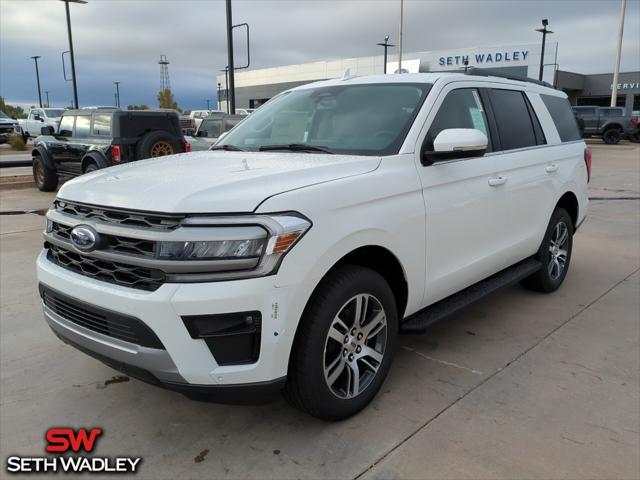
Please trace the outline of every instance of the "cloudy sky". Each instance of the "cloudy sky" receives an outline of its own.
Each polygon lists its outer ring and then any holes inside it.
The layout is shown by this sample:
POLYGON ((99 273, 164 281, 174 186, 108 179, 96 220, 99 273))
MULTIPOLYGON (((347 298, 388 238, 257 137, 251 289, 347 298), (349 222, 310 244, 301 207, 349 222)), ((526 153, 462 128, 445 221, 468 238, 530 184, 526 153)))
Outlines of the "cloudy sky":
MULTIPOLYGON (((145 103, 153 106, 159 86, 159 54, 166 54, 170 63, 171 82, 175 97, 181 108, 206 108, 205 99, 216 98, 216 76, 226 63, 225 5, 223 0, 89 0, 88 5, 71 5, 80 105, 114 104, 114 81, 121 81, 121 104, 145 103)), ((541 35, 534 31, 542 18, 549 18, 554 40, 559 43, 560 69, 586 73, 605 73, 613 70, 620 0, 405 0, 404 52, 444 50, 474 46, 538 43, 541 35)), ((380 48, 375 45, 389 33, 394 44, 397 39, 400 0, 233 0, 233 23, 248 22, 251 26, 251 61, 254 68, 380 54, 380 48)), ((0 94, 10 103, 27 105, 37 102, 37 90, 32 56, 39 55, 42 90, 48 90, 52 105, 68 105, 72 97, 71 82, 65 82, 62 75, 61 52, 68 49, 64 4, 56 0, 0 0, 0 94)), ((628 0, 621 71, 640 71, 640 0, 628 0)), ((244 62, 244 39, 238 34, 236 63, 244 62)))

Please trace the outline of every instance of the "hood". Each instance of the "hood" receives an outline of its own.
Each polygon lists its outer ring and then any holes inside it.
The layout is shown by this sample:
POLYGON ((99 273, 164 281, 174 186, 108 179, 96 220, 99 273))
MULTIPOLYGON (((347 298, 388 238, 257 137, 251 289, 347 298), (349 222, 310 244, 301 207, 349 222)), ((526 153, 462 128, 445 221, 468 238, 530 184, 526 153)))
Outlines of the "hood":
POLYGON ((102 206, 171 213, 209 213, 252 212, 264 199, 280 193, 342 178, 366 173, 376 169, 380 162, 380 157, 283 152, 241 152, 208 151, 182 154, 134 162, 90 173, 68 182, 60 189, 58 197, 66 200, 102 206))

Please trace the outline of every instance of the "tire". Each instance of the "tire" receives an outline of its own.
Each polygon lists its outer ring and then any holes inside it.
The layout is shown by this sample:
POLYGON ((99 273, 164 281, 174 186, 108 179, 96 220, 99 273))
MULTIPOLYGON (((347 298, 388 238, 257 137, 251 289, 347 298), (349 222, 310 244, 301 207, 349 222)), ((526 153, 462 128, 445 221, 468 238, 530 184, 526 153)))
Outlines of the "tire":
POLYGON ((574 229, 572 220, 567 211, 561 208, 557 208, 554 212, 552 216, 540 248, 535 257, 542 263, 542 268, 537 272, 523 281, 523 285, 532 290, 547 293, 557 290, 563 282, 569 269, 572 252, 572 244, 574 229), (566 239, 557 247, 557 239, 558 235, 564 238, 563 230, 566 232, 566 239), (564 251, 564 255, 560 255, 564 251))
POLYGON ((27 144, 29 137, 28 133, 23 133, 22 136, 22 138, 25 144, 27 144))
POLYGON ((343 419, 353 415, 365 407, 376 395, 388 373, 397 344, 398 326, 398 316, 394 295, 385 279, 373 270, 357 266, 345 265, 338 268, 323 279, 312 296, 305 310, 292 347, 287 382, 283 392, 286 399, 295 407, 323 420, 334 421, 343 419), (367 302, 361 328, 354 328, 357 303, 363 304, 363 298, 367 302), (354 375, 358 371, 359 389, 355 389, 354 375))
POLYGON ((611 145, 619 143, 622 137, 622 131, 618 128, 609 128, 603 133, 602 138, 605 143, 611 145))
POLYGON ((147 133, 146 135, 142 137, 136 146, 136 158, 137 160, 162 156, 169 155, 182 152, 183 150, 178 139, 167 132, 159 130, 147 133))
POLYGON ((629 135, 629 140, 634 143, 640 143, 640 131, 637 131, 629 135))
POLYGON ((38 189, 46 192, 53 191, 57 188, 59 180, 56 171, 48 166, 39 154, 33 157, 33 167, 32 165, 34 181, 38 189))
POLYGON ((83 172, 84 173, 89 173, 95 171, 96 171, 99 169, 97 164, 94 162, 89 162, 86 166, 83 172))

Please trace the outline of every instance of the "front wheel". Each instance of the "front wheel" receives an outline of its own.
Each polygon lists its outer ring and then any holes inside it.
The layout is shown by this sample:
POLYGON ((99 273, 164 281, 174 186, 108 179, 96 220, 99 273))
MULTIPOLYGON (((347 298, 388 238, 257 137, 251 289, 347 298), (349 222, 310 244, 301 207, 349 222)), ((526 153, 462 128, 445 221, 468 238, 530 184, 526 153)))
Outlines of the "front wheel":
POLYGON ((48 166, 41 156, 37 155, 33 157, 33 175, 35 183, 38 189, 46 192, 53 191, 57 188, 59 181, 56 171, 48 166))
POLYGON ((320 284, 311 298, 303 316, 293 347, 284 395, 292 405, 318 418, 325 420, 340 420, 355 414, 366 406, 374 397, 380 388, 390 368, 397 342, 398 318, 394 295, 385 279, 376 272, 359 266, 345 265, 330 273, 320 284))
POLYGON ((563 208, 557 208, 552 216, 539 251, 535 257, 543 264, 540 270, 523 281, 524 286, 533 290, 548 293, 557 290, 563 282, 569 268, 572 251, 572 244, 574 229, 572 220, 568 213, 563 208))

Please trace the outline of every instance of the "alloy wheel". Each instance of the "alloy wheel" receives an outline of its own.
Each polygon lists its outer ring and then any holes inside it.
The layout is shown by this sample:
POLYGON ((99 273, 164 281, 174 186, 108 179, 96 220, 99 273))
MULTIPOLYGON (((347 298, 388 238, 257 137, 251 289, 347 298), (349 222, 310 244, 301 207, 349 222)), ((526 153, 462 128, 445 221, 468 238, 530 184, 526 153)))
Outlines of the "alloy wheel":
POLYGON ((369 387, 380 369, 384 357, 387 344, 387 321, 385 312, 380 301, 371 294, 360 294, 353 297, 344 304, 332 321, 325 341, 323 365, 326 384, 334 395, 342 399, 348 399, 356 397, 369 387))
POLYGON ((564 221, 560 221, 555 227, 550 240, 549 251, 549 261, 547 267, 550 278, 555 281, 561 276, 566 266, 568 256, 567 247, 569 239, 569 229, 564 221))
POLYGON ((169 142, 165 141, 159 141, 154 143, 151 149, 151 157, 156 157, 168 155, 175 153, 173 148, 169 142))

